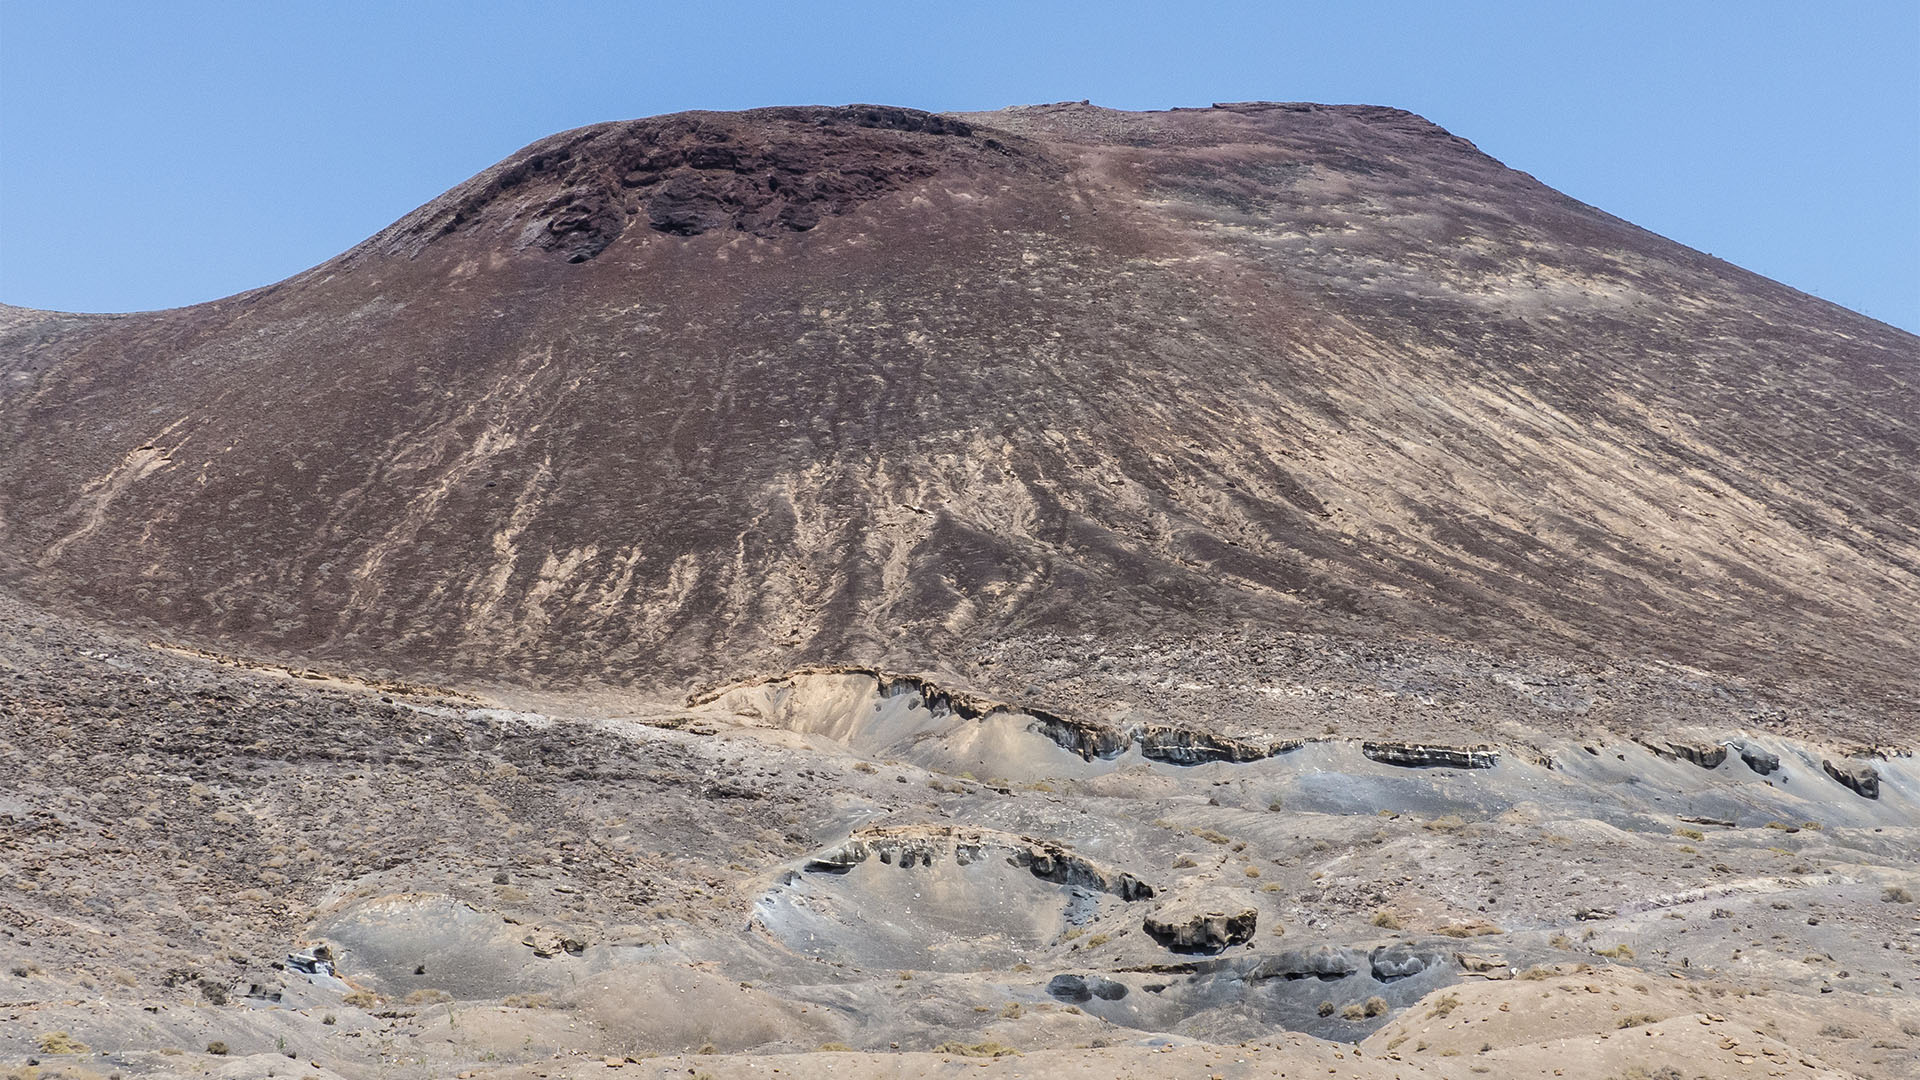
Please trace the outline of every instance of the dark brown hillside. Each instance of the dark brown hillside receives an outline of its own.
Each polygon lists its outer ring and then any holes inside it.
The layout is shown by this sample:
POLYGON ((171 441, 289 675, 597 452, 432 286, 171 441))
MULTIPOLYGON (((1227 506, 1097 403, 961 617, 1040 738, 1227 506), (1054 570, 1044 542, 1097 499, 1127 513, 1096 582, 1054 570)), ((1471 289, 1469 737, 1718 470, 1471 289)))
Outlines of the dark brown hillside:
POLYGON ((1686 249, 1557 193, 1415 116, 1382 108, 1252 104, 1149 114, 1061 104, 955 117, 867 106, 668 116, 585 128, 536 143, 329 263, 271 287, 193 308, 115 317, 6 310, 0 332, 0 557, 10 580, 32 596, 206 644, 401 671, 528 683, 676 684, 826 660, 952 668, 973 643, 1049 631, 1129 642, 1268 626, 1412 642, 1440 637, 1581 659, 1646 656, 1772 681, 1832 687, 1898 713, 1920 667, 1920 339, 1686 249))

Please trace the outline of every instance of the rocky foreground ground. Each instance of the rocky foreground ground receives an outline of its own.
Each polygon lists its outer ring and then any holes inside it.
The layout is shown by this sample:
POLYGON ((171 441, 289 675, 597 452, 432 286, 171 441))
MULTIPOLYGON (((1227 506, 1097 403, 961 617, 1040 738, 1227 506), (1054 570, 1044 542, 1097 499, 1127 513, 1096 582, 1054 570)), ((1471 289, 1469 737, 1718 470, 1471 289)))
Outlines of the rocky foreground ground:
POLYGON ((1137 652, 1078 656, 1078 676, 1041 674, 1058 642, 1003 643, 968 686, 855 668, 767 674, 667 699, 565 698, 387 684, 224 659, 83 627, 7 600, 0 609, 0 1056, 9 1077, 260 1077, 1279 1076, 1908 1077, 1920 1069, 1920 770, 1903 750, 1809 742, 1762 691, 1657 671, 1555 672, 1465 651, 1384 654, 1276 639, 1262 668, 1237 651, 1180 660, 1190 679, 1233 673, 1241 699, 1283 702, 1222 717, 1165 705, 1187 691, 1137 652), (1637 729, 1599 683, 1652 695, 1637 729))

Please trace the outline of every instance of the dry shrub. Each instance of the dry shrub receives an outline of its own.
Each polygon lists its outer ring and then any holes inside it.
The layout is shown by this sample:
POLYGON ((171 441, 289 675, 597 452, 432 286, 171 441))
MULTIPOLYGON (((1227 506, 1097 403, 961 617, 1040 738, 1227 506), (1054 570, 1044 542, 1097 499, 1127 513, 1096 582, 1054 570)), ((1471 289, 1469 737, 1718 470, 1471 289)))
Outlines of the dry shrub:
POLYGON ((65 1030, 46 1032, 38 1040, 39 1049, 44 1053, 62 1055, 87 1053, 89 1049, 87 1045, 75 1039, 65 1030))
POLYGON ((996 1058, 1006 1056, 1015 1056, 1019 1054, 1018 1049, 990 1040, 969 1046, 955 1041, 944 1042, 935 1048, 935 1052, 952 1054, 967 1057, 979 1057, 996 1058))

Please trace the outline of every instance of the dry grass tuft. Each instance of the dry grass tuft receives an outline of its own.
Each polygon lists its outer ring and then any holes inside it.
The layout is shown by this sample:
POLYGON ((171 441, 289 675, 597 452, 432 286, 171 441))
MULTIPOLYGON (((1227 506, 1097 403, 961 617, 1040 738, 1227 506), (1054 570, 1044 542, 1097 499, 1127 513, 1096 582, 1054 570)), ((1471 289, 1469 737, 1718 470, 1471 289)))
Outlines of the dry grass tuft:
POLYGON ((39 1037, 38 1044, 40 1051, 47 1054, 86 1054, 90 1048, 85 1044, 75 1039, 67 1031, 59 1030, 45 1033, 39 1037))
POLYGON ((953 1041, 943 1042, 935 1048, 935 1052, 967 1057, 976 1057, 997 1058, 1007 1056, 1018 1056, 1020 1052, 1015 1048, 991 1040, 969 1045, 953 1041))

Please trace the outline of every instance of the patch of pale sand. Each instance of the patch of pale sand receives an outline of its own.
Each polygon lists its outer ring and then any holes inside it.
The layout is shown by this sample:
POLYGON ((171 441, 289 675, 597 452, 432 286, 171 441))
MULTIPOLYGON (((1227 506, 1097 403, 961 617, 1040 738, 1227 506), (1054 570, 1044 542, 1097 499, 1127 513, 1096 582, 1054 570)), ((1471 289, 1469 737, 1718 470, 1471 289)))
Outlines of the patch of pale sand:
POLYGON ((1468 982, 1432 993, 1365 1040, 1360 1048, 1368 1057, 1425 1066, 1437 1061, 1466 1063, 1501 1077, 1613 1077, 1677 1067, 1689 1079, 1765 1075, 1751 1069, 1791 1067, 1795 1076, 1899 1075, 1900 1064, 1873 1068, 1857 1054, 1878 1035, 1898 1036, 1900 1025, 1920 1014, 1920 1003, 1837 995, 1822 998, 1740 992, 1658 976, 1630 968, 1608 967, 1544 978, 1468 982), (1852 1037, 1837 1038, 1827 1034, 1834 1028, 1846 1028, 1852 1037))
MULTIPOLYGON (((1233 1080, 1315 1077, 1336 1080, 1381 1080, 1467 1077, 1466 1065, 1436 1064, 1432 1067, 1374 1060, 1349 1045, 1293 1034, 1259 1044, 1185 1044, 1163 1048, 1140 1046, 1050 1049, 994 1058, 978 1058, 955 1053, 859 1053, 837 1052, 738 1056, 686 1055, 613 1065, 590 1059, 543 1064, 539 1074, 551 1080, 886 1080, 909 1077, 997 1080, 1156 1080, 1163 1077, 1233 1080)), ((474 1080, 523 1080, 536 1074, 524 1068, 474 1074, 474 1080)))
POLYGON ((141 1080, 250 1080, 263 1077, 296 1077, 300 1080, 348 1080, 339 1073, 316 1062, 290 1059, 278 1052, 228 1057, 214 1057, 196 1054, 177 1057, 184 1067, 178 1071, 164 1070, 143 1074, 141 1080))
POLYGON ((1422 1045, 1422 1054, 1475 1053, 1489 1043, 1495 1048, 1534 1044, 1581 1035, 1619 1030, 1619 1023, 1626 1018, 1651 1016, 1655 1021, 1703 1010, 1707 1007, 1671 981, 1630 969, 1600 968, 1542 979, 1472 980, 1431 993, 1367 1038, 1360 1046, 1370 1053, 1398 1052, 1409 1057, 1422 1045))
POLYGON ((1528 1078, 1661 1076, 1669 1068, 1691 1080, 1719 1080, 1762 1075, 1788 1075, 1826 1080, 1851 1080, 1860 1074, 1832 1067, 1817 1056, 1795 1048, 1782 1041, 1745 1030, 1739 1035, 1719 1034, 1715 1029, 1723 1025, 1702 1025, 1697 1017, 1678 1017, 1661 1023, 1474 1055, 1473 1060, 1490 1070, 1488 1075, 1523 1080, 1528 1078))

